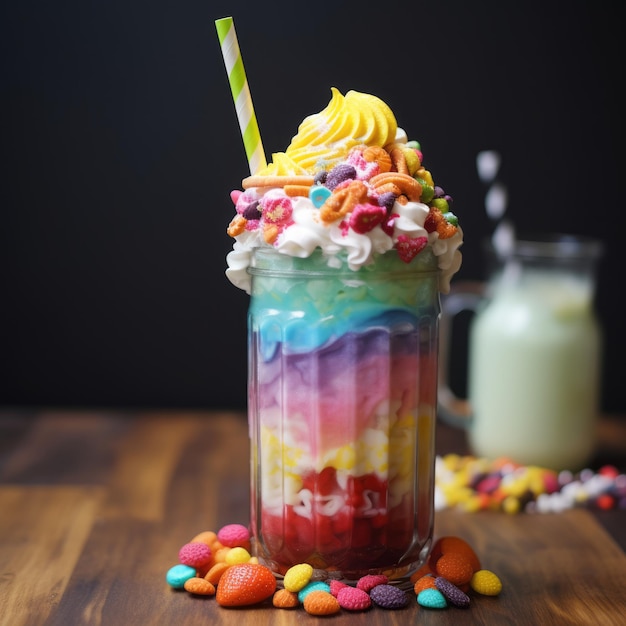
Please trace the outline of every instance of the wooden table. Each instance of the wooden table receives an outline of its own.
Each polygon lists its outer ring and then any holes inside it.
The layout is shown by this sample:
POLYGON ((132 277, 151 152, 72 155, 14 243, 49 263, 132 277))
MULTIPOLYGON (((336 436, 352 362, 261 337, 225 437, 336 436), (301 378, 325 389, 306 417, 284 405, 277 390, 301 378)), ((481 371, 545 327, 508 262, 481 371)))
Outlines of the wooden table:
MULTIPOLYGON (((245 417, 239 413, 108 411, 4 411, 0 415, 0 626, 159 625, 195 625, 209 623, 246 625, 312 623, 318 620, 301 610, 276 610, 268 604, 248 609, 219 608, 214 598, 203 598, 170 589, 164 573, 177 562, 178 548, 200 531, 248 520, 248 443, 245 417)), ((413 601, 402 611, 375 609, 362 613, 343 612, 330 618, 336 624, 377 626, 387 624, 534 626, 559 625, 626 625, 626 511, 595 511, 580 508, 557 514, 464 513, 449 509, 437 514, 435 536, 454 534, 470 540, 486 567, 498 573, 505 587, 498 598, 475 597, 469 609, 426 610, 413 601)), ((626 463, 625 422, 607 421, 602 424, 604 442, 598 462, 626 463)), ((441 426, 438 436, 438 452, 463 451, 463 435, 441 426)))

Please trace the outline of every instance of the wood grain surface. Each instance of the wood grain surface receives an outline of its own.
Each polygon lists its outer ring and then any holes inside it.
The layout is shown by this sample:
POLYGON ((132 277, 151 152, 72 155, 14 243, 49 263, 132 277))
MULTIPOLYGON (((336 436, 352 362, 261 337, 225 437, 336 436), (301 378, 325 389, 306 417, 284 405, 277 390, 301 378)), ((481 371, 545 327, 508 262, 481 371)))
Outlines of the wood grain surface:
MULTIPOLYGON (((177 562, 178 548, 199 532, 233 522, 248 523, 248 428, 243 414, 222 412, 4 411, 0 412, 0 626, 195 625, 209 623, 245 626, 316 623, 321 619, 307 615, 302 609, 278 610, 268 604, 246 609, 221 609, 213 598, 202 598, 168 588, 165 572, 177 562)), ((375 626, 418 623, 423 625, 616 626, 626 625, 626 512, 577 509, 558 514, 513 515, 491 512, 471 514, 448 510, 437 513, 435 537, 454 533, 467 539, 475 548, 485 566, 499 574, 505 588, 497 598, 473 596, 469 609, 426 610, 418 606, 413 595, 407 608, 396 612, 375 608, 363 613, 344 612, 326 619, 336 624, 375 626)), ((455 448, 454 440, 443 436, 439 445, 455 448)))

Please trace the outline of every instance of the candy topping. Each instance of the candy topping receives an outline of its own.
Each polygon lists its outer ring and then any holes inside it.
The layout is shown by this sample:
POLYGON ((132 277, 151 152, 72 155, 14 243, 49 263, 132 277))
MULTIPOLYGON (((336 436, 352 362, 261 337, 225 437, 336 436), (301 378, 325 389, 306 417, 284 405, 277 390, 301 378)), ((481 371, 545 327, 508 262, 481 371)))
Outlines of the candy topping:
POLYGON ((344 96, 332 87, 332 98, 325 110, 305 118, 285 152, 275 153, 272 162, 261 172, 242 180, 243 191, 232 191, 231 196, 237 214, 226 230, 236 241, 228 258, 227 276, 237 286, 249 292, 250 278, 247 272, 254 248, 271 246, 282 254, 305 258, 319 248, 333 268, 345 263, 352 271, 375 262, 378 256, 397 250, 402 260, 409 263, 429 244, 439 262, 441 292, 448 292, 450 277, 460 268, 462 235, 457 216, 450 211, 451 197, 434 184, 431 173, 423 166, 423 155, 417 142, 409 141, 388 106, 377 97, 351 91, 344 96))

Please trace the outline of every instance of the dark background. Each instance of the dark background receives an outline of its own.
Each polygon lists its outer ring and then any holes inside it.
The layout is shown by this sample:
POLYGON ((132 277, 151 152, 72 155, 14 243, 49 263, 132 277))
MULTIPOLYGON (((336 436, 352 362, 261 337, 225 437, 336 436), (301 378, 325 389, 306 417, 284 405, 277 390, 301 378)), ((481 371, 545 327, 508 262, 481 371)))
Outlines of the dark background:
POLYGON ((422 144, 426 165, 453 198, 465 232, 464 263, 458 279, 484 277, 480 242, 493 228, 484 210, 485 186, 478 180, 475 163, 477 151, 494 148, 504 156, 499 178, 509 190, 508 214, 520 230, 585 234, 603 239, 607 247, 598 282, 597 307, 606 335, 602 405, 606 412, 625 412, 622 362, 626 333, 622 308, 625 207, 618 184, 624 170, 623 36, 616 2, 407 1, 389 0, 371 8, 353 0, 296 5, 292 2, 113 0, 4 3, 0 11, 1 78, 0 367, 1 405, 188 407, 243 407, 245 402, 247 297, 224 278, 225 257, 232 243, 224 231, 234 211, 228 193, 249 173, 214 24, 216 18, 233 15, 266 153, 284 150, 302 118, 325 107, 332 87, 375 93, 389 103, 402 127, 422 144))

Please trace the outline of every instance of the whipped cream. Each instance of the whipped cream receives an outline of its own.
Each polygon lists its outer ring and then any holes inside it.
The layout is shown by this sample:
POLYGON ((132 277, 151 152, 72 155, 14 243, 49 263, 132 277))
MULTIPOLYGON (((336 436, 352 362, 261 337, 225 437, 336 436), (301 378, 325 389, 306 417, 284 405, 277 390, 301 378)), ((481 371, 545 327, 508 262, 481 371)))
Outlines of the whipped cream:
MULTIPOLYGON (((423 227, 430 208, 423 203, 409 202, 405 205, 395 202, 392 211, 400 216, 394 220, 394 236, 389 238, 380 225, 363 234, 342 227, 340 221, 326 225, 319 217, 319 210, 309 198, 299 197, 293 203, 293 223, 283 230, 272 246, 265 241, 262 229, 246 230, 236 237, 232 251, 226 256, 227 264, 226 276, 236 286, 250 294, 251 278, 247 270, 250 265, 253 249, 259 247, 274 247, 278 252, 291 256, 303 258, 310 256, 318 247, 328 259, 329 267, 340 267, 345 256, 349 269, 355 270, 375 262, 376 256, 391 251, 397 242, 398 235, 404 234, 414 238, 424 236, 428 238, 428 244, 437 258, 440 271, 439 288, 442 293, 448 293, 451 278, 459 270, 462 258, 459 249, 463 242, 463 231, 459 226, 456 234, 446 239, 441 239, 436 231, 429 233, 423 227)), ((261 199, 267 190, 260 188, 246 191, 246 195, 255 200, 261 199)))

